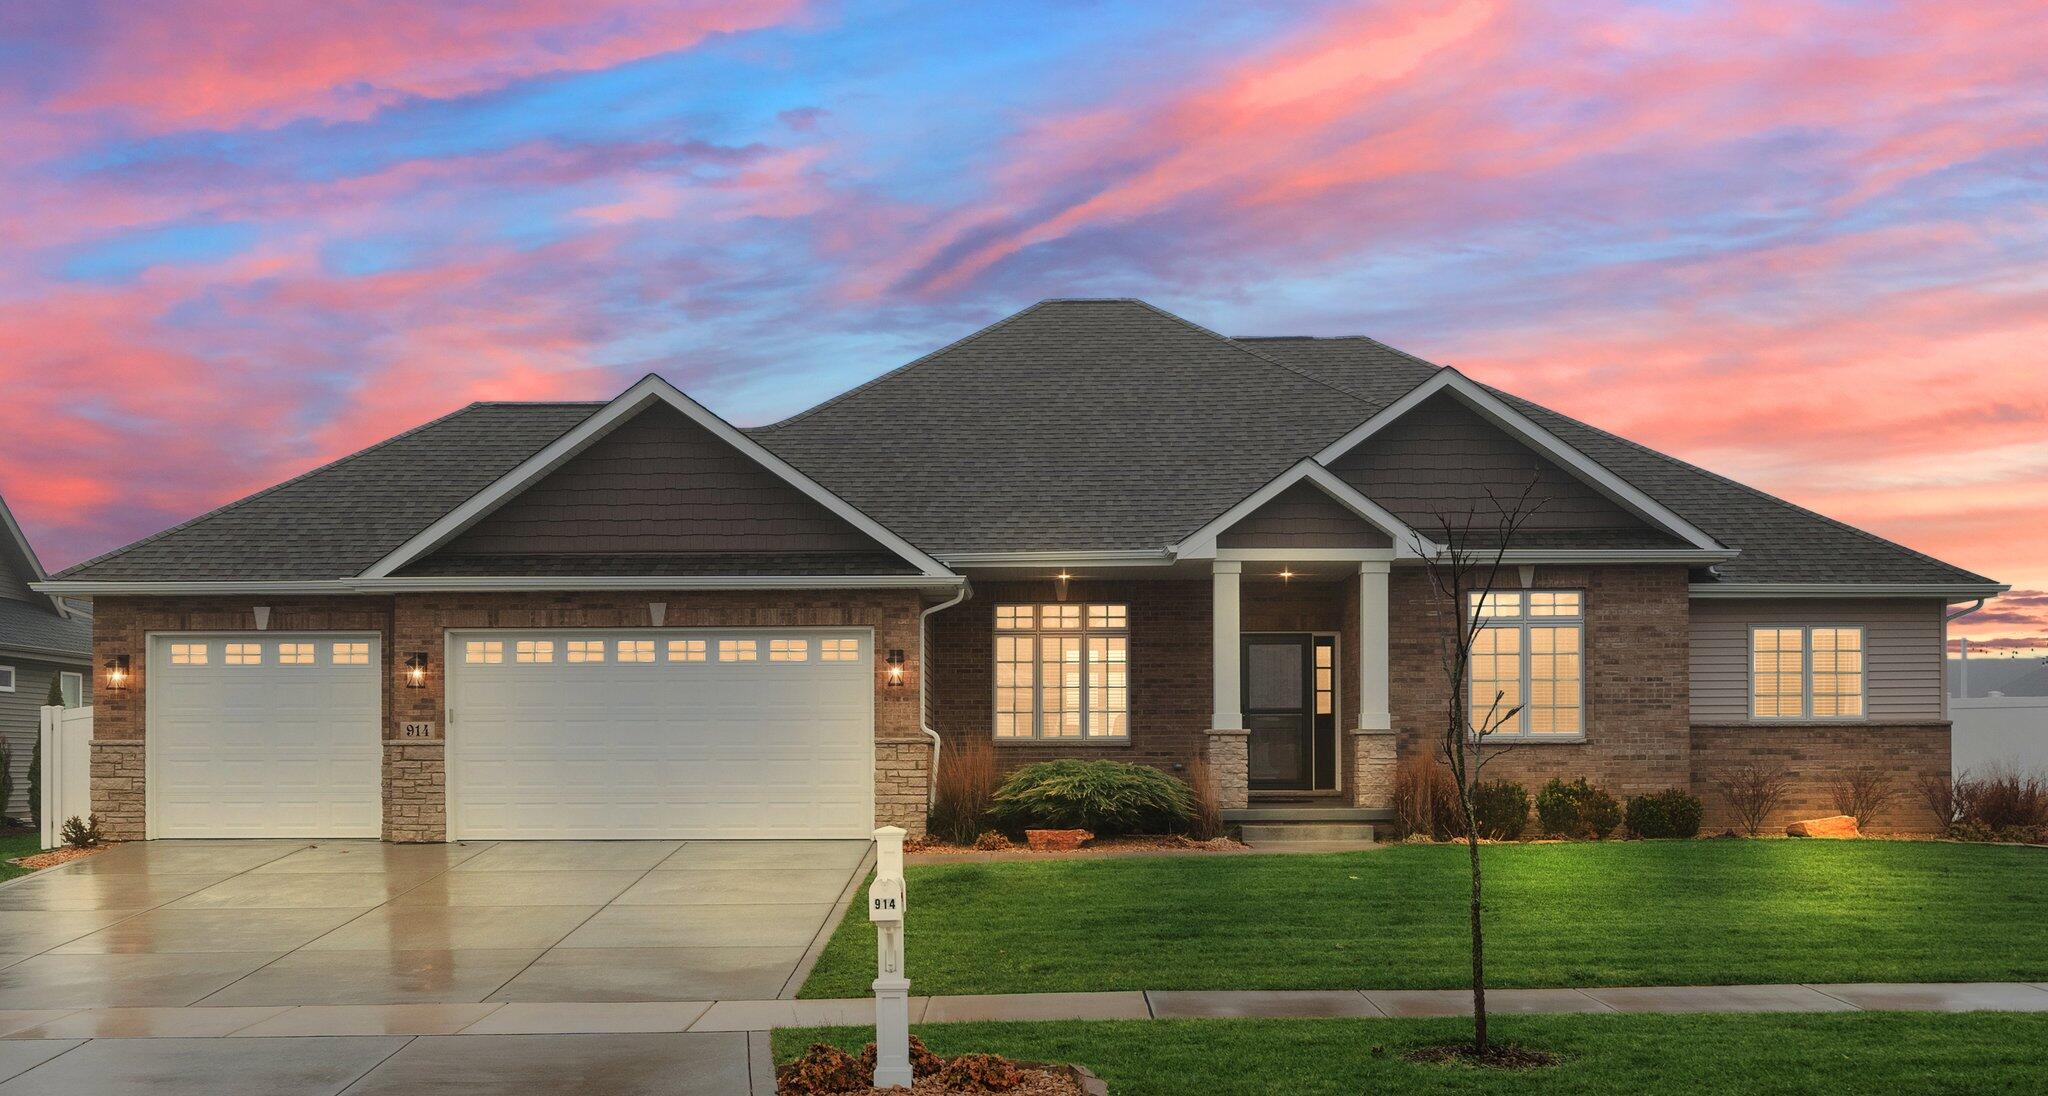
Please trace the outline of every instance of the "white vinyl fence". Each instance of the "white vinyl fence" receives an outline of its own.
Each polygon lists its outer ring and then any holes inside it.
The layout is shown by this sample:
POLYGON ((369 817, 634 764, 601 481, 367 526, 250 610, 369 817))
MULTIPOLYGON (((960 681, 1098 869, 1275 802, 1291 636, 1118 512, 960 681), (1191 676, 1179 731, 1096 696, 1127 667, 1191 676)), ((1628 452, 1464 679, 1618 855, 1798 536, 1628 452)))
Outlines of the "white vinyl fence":
POLYGON ((93 709, 89 706, 78 708, 46 706, 41 709, 41 800, 39 816, 42 848, 53 848, 60 843, 59 833, 64 821, 71 816, 86 817, 90 812, 90 747, 93 709))
POLYGON ((2048 771, 2048 697, 1990 697, 1949 700, 1952 725, 1952 770, 1956 773, 1971 772, 1981 775, 1993 767, 2004 766, 2026 771, 2048 771))

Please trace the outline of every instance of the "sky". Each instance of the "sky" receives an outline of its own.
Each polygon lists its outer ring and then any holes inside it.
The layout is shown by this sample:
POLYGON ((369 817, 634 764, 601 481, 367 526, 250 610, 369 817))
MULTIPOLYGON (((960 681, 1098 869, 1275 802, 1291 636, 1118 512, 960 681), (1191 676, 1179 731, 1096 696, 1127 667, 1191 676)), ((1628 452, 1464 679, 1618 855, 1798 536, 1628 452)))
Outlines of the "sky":
POLYGON ((1994 578, 2016 590, 1956 626, 1983 650, 2048 650, 2048 30, 2037 1, 1402 0, 1382 3, 809 3, 804 0, 326 0, 322 2, 7 0, 0 20, 0 490, 53 570, 115 547, 478 399, 604 399, 653 370, 741 425, 773 421, 1047 296, 1138 296, 1226 334, 1365 334, 1994 578))

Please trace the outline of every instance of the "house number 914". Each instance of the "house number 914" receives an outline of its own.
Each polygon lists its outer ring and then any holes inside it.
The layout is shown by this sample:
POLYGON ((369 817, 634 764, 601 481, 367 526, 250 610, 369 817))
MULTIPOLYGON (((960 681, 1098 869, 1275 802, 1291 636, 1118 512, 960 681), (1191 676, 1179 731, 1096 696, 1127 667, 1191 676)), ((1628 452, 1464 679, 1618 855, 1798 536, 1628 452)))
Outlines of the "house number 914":
POLYGON ((433 739, 438 737, 437 723, 432 722, 403 722, 400 726, 400 739, 433 739))

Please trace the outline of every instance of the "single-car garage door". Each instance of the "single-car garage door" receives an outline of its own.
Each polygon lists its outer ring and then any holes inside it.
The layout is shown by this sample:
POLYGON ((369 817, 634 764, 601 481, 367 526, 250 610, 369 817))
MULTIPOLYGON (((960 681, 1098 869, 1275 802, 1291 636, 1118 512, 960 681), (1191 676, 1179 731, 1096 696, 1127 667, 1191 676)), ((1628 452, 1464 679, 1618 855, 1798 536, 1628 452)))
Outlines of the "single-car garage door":
POLYGON ((381 823, 380 644, 375 634, 258 633, 230 634, 161 634, 150 637, 146 679, 149 832, 151 837, 377 837, 381 823))
POLYGON ((866 629, 576 630, 453 632, 449 633, 448 783, 451 839, 549 839, 866 837, 873 827, 873 653, 866 629))

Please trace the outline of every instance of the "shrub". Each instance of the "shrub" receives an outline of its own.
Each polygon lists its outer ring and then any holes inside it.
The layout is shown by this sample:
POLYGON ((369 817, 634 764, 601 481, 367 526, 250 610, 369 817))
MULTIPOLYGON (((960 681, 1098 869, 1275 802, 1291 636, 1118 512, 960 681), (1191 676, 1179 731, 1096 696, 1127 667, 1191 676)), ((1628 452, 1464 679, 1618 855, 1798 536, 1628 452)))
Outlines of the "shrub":
POLYGON ((1703 805, 1700 799, 1681 789, 1674 788, 1659 792, 1630 798, 1626 808, 1626 822, 1629 832, 1640 838, 1692 838, 1698 836, 1703 812, 1703 805))
POLYGON ((1397 839, 1420 834, 1439 841, 1462 835, 1462 813, 1453 776, 1445 764, 1428 756, 1411 756, 1401 760, 1396 769, 1393 789, 1394 833, 1397 839))
POLYGON ((1502 780, 1481 782, 1473 786, 1474 818, 1481 837, 1494 840, 1514 840, 1520 837, 1527 824, 1531 801, 1526 790, 1518 783, 1502 780))
POLYGON ((2023 774, 2010 767, 2000 766, 1974 782, 1970 802, 1971 815, 1970 819, 2000 836, 2026 834, 2048 828, 2048 782, 2039 774, 2023 774))
POLYGON ((1224 826, 1215 774, 1206 758, 1197 756, 1189 764, 1187 781, 1191 790, 1194 808, 1187 827, 1189 835, 1199 840, 1208 840, 1224 835, 1224 826))
POLYGON ((1759 834, 1766 820, 1783 802, 1793 783, 1789 772, 1782 764, 1754 761, 1723 772, 1715 781, 1715 787, 1746 832, 1753 837, 1759 834))
POLYGON ((1604 839, 1622 822, 1622 806, 1612 795, 1581 778, 1569 785, 1553 777, 1537 795, 1535 805, 1544 832, 1554 835, 1578 838, 1604 839))
POLYGON ((61 830, 61 838, 67 846, 80 849, 97 847, 103 843, 104 836, 96 814, 90 814, 82 820, 77 816, 72 816, 63 823, 61 830))
POLYGON ((994 794, 989 815, 1010 831, 1031 828, 1082 828, 1100 835, 1183 831, 1188 828, 1195 809, 1193 793, 1187 784, 1165 773, 1144 766, 1114 761, 1057 760, 1029 765, 1014 772, 994 794))
POLYGON ((1916 782, 1916 790, 1931 814, 1945 827, 1952 827, 1973 816, 1976 784, 1966 772, 1950 776, 1923 774, 1916 782))
POLYGON ((992 799, 998 783, 995 750, 986 740, 969 739, 941 750, 932 806, 928 816, 927 828, 930 833, 957 844, 971 844, 984 827, 992 799))
POLYGON ((1829 785, 1838 814, 1854 816, 1860 830, 1868 829, 1871 819, 1896 796, 1897 786, 1891 771, 1879 765, 1865 764, 1852 767, 1839 774, 1829 785))

